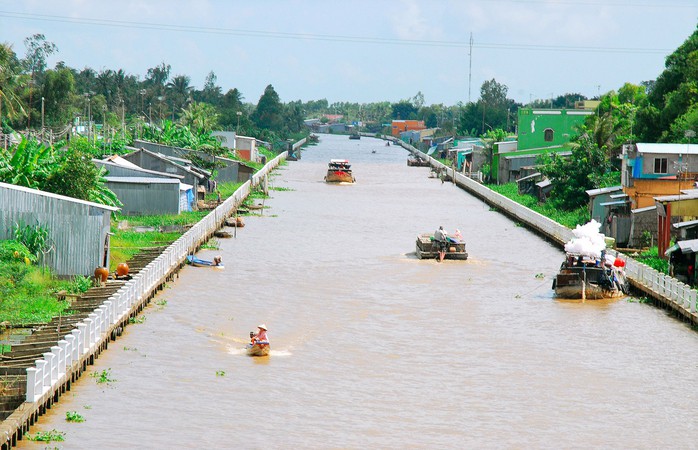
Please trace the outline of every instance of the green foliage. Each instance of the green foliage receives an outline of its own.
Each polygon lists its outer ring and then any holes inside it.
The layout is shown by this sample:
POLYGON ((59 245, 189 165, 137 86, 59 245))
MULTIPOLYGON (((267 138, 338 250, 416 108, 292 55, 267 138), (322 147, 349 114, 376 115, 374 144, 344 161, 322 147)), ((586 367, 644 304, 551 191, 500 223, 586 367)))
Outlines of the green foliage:
POLYGON ((0 262, 24 262, 26 257, 31 262, 36 262, 36 256, 32 254, 26 246, 17 240, 8 240, 6 241, 0 241, 0 262))
POLYGON ((659 257, 658 252, 658 248, 654 246, 640 253, 635 259, 660 272, 665 274, 669 274, 669 265, 668 260, 659 257))
POLYGON ((586 205, 588 201, 587 190, 598 188, 605 176, 612 169, 608 156, 593 140, 590 134, 583 130, 582 134, 576 137, 569 145, 572 151, 571 157, 561 156, 556 153, 539 155, 540 172, 549 178, 553 184, 550 201, 561 209, 571 211, 586 205))
POLYGON ((66 414, 66 421, 71 422, 81 423, 85 421, 85 418, 80 414, 75 411, 67 411, 66 414))
POLYGON ((665 69, 649 87, 647 102, 642 105, 638 113, 637 127, 640 140, 646 142, 685 142, 685 131, 691 129, 695 131, 698 127, 697 117, 694 112, 698 105, 698 28, 675 51, 666 58, 665 69))
POLYGON ((82 276, 76 276, 68 286, 67 291, 72 294, 77 294, 84 293, 92 287, 92 281, 89 277, 80 275, 82 276))
POLYGON ((222 370, 218 370, 217 372, 216 370, 216 376, 223 377, 221 376, 225 376, 226 372, 222 370))
POLYGON ((43 431, 32 434, 26 434, 25 436, 28 440, 32 441, 47 442, 61 442, 65 440, 65 433, 54 429, 49 431, 43 431))
POLYGON ((281 131, 283 127, 283 106, 278 95, 271 84, 269 84, 260 98, 255 109, 250 118, 257 127, 264 130, 281 131))
POLYGON ((44 190, 75 198, 118 207, 122 205, 114 193, 106 187, 106 169, 102 167, 97 167, 88 155, 77 151, 68 152, 61 163, 49 176, 43 186, 44 190))
POLYGON ((7 183, 31 188, 40 189, 44 182, 51 172, 55 162, 55 157, 52 147, 44 145, 33 139, 23 138, 15 147, 10 147, 7 152, 0 150, 0 181, 7 183))
POLYGON ((14 239, 24 245, 33 256, 37 259, 44 253, 48 251, 50 247, 48 230, 38 225, 31 226, 20 221, 21 222, 15 224, 14 233, 14 239))

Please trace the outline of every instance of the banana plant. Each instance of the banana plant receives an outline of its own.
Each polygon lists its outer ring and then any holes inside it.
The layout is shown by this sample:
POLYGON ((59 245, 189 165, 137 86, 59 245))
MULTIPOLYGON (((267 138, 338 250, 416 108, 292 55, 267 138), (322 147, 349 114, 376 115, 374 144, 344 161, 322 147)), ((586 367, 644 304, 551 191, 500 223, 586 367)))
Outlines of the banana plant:
POLYGON ((33 188, 39 189, 51 172, 56 160, 52 147, 44 145, 33 139, 27 139, 23 137, 22 141, 7 153, 0 156, 0 180, 7 183, 33 188))

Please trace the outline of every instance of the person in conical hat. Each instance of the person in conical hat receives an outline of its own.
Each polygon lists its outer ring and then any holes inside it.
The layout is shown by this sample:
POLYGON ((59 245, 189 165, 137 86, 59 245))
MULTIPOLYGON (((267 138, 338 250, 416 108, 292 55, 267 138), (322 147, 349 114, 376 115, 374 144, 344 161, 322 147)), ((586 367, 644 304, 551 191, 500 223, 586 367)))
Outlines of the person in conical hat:
POLYGON ((267 328, 265 324, 261 324, 257 327, 259 332, 255 333, 251 333, 251 337, 252 343, 268 343, 267 330, 267 328))

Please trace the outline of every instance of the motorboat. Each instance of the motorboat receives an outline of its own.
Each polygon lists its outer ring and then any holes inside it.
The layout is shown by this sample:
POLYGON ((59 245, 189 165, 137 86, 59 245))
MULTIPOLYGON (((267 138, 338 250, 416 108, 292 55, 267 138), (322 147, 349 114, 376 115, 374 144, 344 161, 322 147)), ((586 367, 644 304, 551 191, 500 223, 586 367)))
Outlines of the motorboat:
POLYGON ((245 349, 248 356, 268 356, 270 352, 270 345, 268 341, 256 341, 256 340, 248 344, 245 349))
POLYGON ((214 260, 207 260, 201 259, 193 255, 187 255, 187 262, 193 266, 198 267, 204 267, 223 270, 224 266, 219 256, 215 257, 214 260))
POLYGON ((594 219, 584 225, 578 225, 572 232, 574 237, 565 244, 565 257, 556 276, 553 280, 552 287, 557 297, 568 299, 600 299, 621 297, 629 293, 629 284, 625 276, 624 269, 625 262, 621 258, 609 254, 605 236, 599 232, 601 224, 594 219))
MULTIPOLYGON (((423 233, 417 236, 416 247, 416 256, 420 259, 434 259, 439 257, 437 243, 435 242, 433 233, 423 233)), ((447 250, 443 259, 467 260, 468 254, 466 251, 466 244, 463 240, 453 236, 447 236, 448 244, 447 250)))
POLYGON ((352 173, 351 166, 348 160, 344 159, 331 159, 328 165, 328 170, 324 180, 328 183, 354 183, 355 179, 352 173))
POLYGON ((627 295, 629 291, 629 285, 624 273, 622 260, 611 256, 596 257, 568 252, 558 272, 553 281, 552 287, 557 297, 568 299, 600 299, 621 297, 627 295))

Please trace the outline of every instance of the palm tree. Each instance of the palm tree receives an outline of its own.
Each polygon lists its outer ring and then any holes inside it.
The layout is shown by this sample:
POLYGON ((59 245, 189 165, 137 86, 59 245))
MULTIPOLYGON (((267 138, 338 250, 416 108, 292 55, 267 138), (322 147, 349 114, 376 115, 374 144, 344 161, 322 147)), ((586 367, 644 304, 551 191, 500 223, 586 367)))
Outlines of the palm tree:
POLYGON ((190 84, 190 77, 185 75, 177 75, 166 85, 168 92, 168 97, 172 99, 173 103, 173 108, 180 109, 184 107, 194 88, 190 84))
POLYGON ((2 123, 3 114, 7 119, 12 120, 22 117, 26 115, 25 109, 20 95, 18 90, 26 83, 26 76, 22 76, 19 62, 14 52, 8 44, 0 44, 0 126, 2 123))

